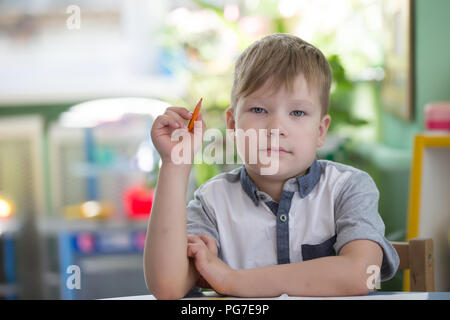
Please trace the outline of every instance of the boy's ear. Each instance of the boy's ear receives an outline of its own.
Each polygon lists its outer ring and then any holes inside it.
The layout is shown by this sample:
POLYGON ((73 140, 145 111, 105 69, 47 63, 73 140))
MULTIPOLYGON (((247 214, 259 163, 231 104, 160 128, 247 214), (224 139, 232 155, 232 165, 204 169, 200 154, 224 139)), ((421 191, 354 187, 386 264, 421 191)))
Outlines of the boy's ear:
POLYGON ((231 106, 226 109, 226 118, 227 128, 230 129, 235 129, 235 121, 234 114, 234 110, 231 106))
POLYGON ((325 114, 327 115, 324 115, 320 123, 319 129, 319 133, 317 147, 319 147, 323 146, 325 142, 326 136, 331 120, 331 116, 329 114, 325 114))

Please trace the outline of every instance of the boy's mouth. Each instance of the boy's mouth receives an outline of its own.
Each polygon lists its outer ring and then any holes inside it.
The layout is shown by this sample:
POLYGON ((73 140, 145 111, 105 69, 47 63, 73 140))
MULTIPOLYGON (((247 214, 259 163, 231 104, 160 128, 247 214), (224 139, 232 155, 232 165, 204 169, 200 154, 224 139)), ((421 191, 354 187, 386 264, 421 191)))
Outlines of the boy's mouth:
POLYGON ((281 147, 272 147, 274 148, 269 147, 269 148, 259 150, 262 151, 267 151, 267 153, 272 153, 272 152, 274 153, 287 154, 292 152, 288 151, 285 149, 281 147))

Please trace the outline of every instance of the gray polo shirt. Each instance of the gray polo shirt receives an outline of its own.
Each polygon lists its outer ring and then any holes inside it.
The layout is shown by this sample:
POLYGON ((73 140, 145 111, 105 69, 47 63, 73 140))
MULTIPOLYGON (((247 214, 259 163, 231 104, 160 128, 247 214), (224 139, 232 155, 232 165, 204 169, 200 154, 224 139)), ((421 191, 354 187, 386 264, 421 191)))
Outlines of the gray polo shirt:
POLYGON ((280 202, 276 202, 265 192, 259 191, 248 175, 244 165, 229 172, 219 174, 201 185, 194 193, 194 199, 187 204, 187 234, 208 234, 216 240, 219 251, 219 257, 233 269, 244 269, 270 265, 299 262, 322 257, 337 255, 342 247, 349 242, 358 239, 367 239, 377 242, 383 250, 383 258, 380 274, 381 281, 389 280, 396 273, 399 263, 399 258, 394 248, 384 236, 385 226, 378 212, 379 192, 371 177, 365 172, 350 166, 326 160, 315 159, 304 176, 290 178, 285 182, 280 202))

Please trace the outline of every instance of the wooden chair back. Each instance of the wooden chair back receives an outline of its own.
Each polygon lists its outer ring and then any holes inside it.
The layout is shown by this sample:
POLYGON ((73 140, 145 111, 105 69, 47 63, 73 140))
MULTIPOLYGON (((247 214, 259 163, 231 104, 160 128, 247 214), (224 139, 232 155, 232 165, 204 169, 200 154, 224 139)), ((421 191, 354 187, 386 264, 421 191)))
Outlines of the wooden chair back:
POLYGON ((434 264, 433 243, 433 239, 425 239, 415 238, 417 239, 412 239, 407 242, 391 242, 393 246, 396 250, 399 256, 400 260, 399 270, 409 270, 410 280, 410 291, 427 292, 435 291, 434 274, 434 264))

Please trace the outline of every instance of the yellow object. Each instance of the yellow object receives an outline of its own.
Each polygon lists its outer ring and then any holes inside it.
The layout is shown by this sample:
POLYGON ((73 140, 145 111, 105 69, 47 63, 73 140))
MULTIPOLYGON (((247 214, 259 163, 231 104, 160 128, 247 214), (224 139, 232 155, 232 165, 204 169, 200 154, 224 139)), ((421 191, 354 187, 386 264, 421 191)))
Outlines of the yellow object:
POLYGON ((13 210, 13 204, 5 199, 1 198, 0 199, 0 218, 8 218, 12 216, 13 210))
POLYGON ((63 208, 64 214, 65 219, 106 219, 112 216, 114 209, 110 203, 104 202, 88 201, 78 205, 67 206, 63 208))
MULTIPOLYGON (((407 241, 419 236, 420 207, 421 205, 421 191, 422 179, 423 159, 424 149, 427 147, 450 147, 450 135, 444 135, 444 136, 429 134, 417 134, 414 138, 413 154, 410 183, 410 188, 408 208, 407 241)), ((409 270, 404 270, 403 287, 404 291, 410 291, 409 274, 409 270)))

